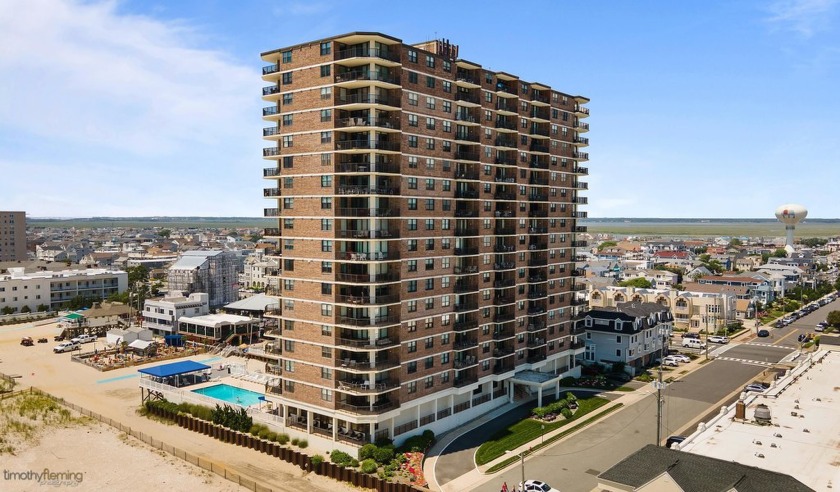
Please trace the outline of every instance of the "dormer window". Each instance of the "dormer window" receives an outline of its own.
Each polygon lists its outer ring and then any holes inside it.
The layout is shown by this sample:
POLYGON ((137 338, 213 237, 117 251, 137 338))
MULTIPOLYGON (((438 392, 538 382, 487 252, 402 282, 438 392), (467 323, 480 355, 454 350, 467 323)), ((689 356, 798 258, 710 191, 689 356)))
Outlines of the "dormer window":
POLYGON ((584 321, 585 327, 591 327, 593 326, 593 322, 591 317, 587 316, 584 321))

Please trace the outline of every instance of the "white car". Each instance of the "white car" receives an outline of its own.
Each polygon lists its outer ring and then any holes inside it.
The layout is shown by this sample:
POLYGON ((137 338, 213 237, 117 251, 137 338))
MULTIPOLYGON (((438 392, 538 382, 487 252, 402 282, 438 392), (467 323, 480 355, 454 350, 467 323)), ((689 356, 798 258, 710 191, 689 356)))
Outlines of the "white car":
POLYGON ((682 354, 673 354, 668 357, 671 357, 675 359, 680 362, 687 363, 691 362, 691 358, 689 356, 682 354))
POLYGON ((70 340, 80 344, 85 343, 90 343, 95 341, 97 336, 93 335, 83 334, 70 340))
POLYGON ((657 359, 653 362, 657 365, 661 364, 666 366, 679 367, 680 359, 673 355, 669 355, 662 359, 657 359))
POLYGON ((71 341, 62 342, 53 348, 54 353, 62 353, 81 349, 78 343, 71 340, 71 341))
POLYGON ((760 393, 765 391, 766 389, 767 388, 760 384, 749 384, 744 388, 744 392, 758 392, 760 393))
POLYGON ((725 336, 712 335, 714 336, 708 336, 707 341, 710 343, 714 343, 725 344, 729 343, 729 338, 725 336))
POLYGON ((560 492, 559 490, 552 487, 546 483, 538 480, 526 480, 523 489, 521 481, 520 483, 520 489, 526 492, 560 492))

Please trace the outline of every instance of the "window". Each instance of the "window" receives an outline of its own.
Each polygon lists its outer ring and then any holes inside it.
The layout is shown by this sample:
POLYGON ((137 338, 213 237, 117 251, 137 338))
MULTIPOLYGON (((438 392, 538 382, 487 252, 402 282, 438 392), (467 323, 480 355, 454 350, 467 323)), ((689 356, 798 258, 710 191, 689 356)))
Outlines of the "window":
MULTIPOLYGON (((432 376, 427 376, 424 381, 424 385, 425 389, 432 388, 434 384, 434 377, 432 376)), ((427 364, 427 368, 432 366, 427 364)))
POLYGON ((426 107, 429 109, 435 109, 436 107, 436 100, 434 97, 428 96, 426 98, 426 107))
POLYGON ((416 239, 411 239, 407 241, 407 250, 411 252, 417 251, 417 249, 418 243, 416 239))
POLYGON ((321 230, 324 231, 330 231, 332 228, 332 219, 321 219, 321 230))
POLYGON ((332 141, 332 132, 330 131, 322 131, 320 134, 322 144, 329 143, 332 141))
POLYGON ((407 393, 412 394, 417 392, 417 385, 416 381, 412 381, 407 384, 407 393))
POLYGON ((435 190, 435 180, 431 178, 427 178, 425 181, 425 189, 428 190, 435 190))
POLYGON ((408 219, 407 222, 407 229, 410 231, 416 231, 417 229, 417 219, 408 219))
POLYGON ((408 167, 412 169, 416 169, 418 166, 417 167, 418 160, 416 156, 409 156, 408 161, 408 167))
POLYGON ((415 280, 409 280, 407 284, 407 292, 411 293, 412 292, 416 292, 417 290, 417 281, 415 280))
POLYGON ((285 105, 290 105, 293 101, 293 94, 289 93, 287 93, 282 95, 282 103, 285 107, 285 105))
MULTIPOLYGON (((332 334, 332 327, 328 325, 322 325, 321 328, 321 332, 322 336, 331 336, 332 334)), ((325 353, 326 352, 322 349, 322 356, 327 357, 331 357, 331 349, 328 347, 322 347, 327 350, 328 348, 329 352, 325 353)))
POLYGON ((283 270, 286 271, 294 271, 294 260, 292 259, 284 259, 283 262, 283 270))
POLYGON ((321 251, 324 252, 331 252, 332 250, 332 241, 330 240, 322 240, 321 243, 321 251))
MULTIPOLYGON (((450 336, 449 332, 441 335, 441 345, 448 345, 450 341, 450 336)), ((441 362, 442 364, 448 362, 448 354, 444 354, 447 355, 445 361, 443 355, 441 358, 441 362)), ((450 315, 446 315, 447 317, 450 315)), ((447 324, 448 326, 448 321, 447 324)))
POLYGON ((426 310, 429 310, 434 309, 434 300, 433 298, 429 298, 424 301, 424 306, 426 310))
POLYGON ((412 106, 417 106, 418 104, 419 98, 417 94, 415 93, 408 93, 408 104, 412 106))
POLYGON ((448 383, 450 378, 450 374, 447 372, 443 373, 440 375, 441 384, 446 384, 448 383))
POLYGON ((443 112, 447 113, 451 113, 452 108, 451 106, 451 102, 449 101, 443 101, 442 104, 442 108, 443 112))
POLYGON ((331 97, 332 93, 332 88, 330 87, 324 87, 326 88, 321 88, 320 93, 321 99, 328 99, 331 97))
POLYGON ((329 65, 324 65, 320 67, 320 76, 323 77, 327 77, 331 75, 331 66, 329 65))
POLYGON ((425 230, 433 230, 435 229, 434 224, 434 219, 426 219, 425 222, 425 230))
POLYGON ((426 120, 426 128, 430 130, 434 130, 436 125, 435 120, 434 118, 428 117, 426 120))
POLYGON ((444 92, 449 93, 451 92, 451 82, 449 81, 442 81, 442 87, 444 92))
POLYGON ((321 377, 322 379, 331 380, 332 378, 332 372, 330 368, 322 367, 321 370, 321 377))
MULTIPOLYGON (((425 204, 425 209, 429 211, 431 211, 435 210, 435 200, 433 199, 426 199, 425 204)), ((449 219, 444 219, 447 220, 449 219)))
POLYGON ((294 240, 292 239, 285 239, 284 242, 284 249, 287 250, 293 250, 294 248, 294 240))
POLYGON ((322 122, 326 122, 331 121, 331 110, 329 109, 324 109, 320 111, 320 121, 322 122))
POLYGON ((291 126, 293 123, 293 115, 291 114, 284 114, 282 117, 282 124, 284 127, 287 126, 291 126))
POLYGON ((286 72, 282 74, 282 84, 284 85, 288 85, 292 83, 292 72, 286 72))
POLYGON ((324 42, 320 43, 320 55, 322 56, 331 54, 331 42, 324 42))
POLYGON ((293 381, 286 379, 284 381, 284 391, 287 392, 294 392, 295 385, 294 381, 293 381))
POLYGON ((418 75, 416 72, 408 71, 408 82, 411 83, 416 84, 418 81, 418 75))
POLYGON ((426 76, 426 86, 429 88, 434 88, 436 83, 435 80, 435 78, 431 76, 426 76))
POLYGON ((293 229, 294 227, 294 219, 292 218, 284 218, 284 229, 293 229))
POLYGON ((425 281, 425 289, 428 290, 434 290, 434 285, 435 281, 434 278, 427 278, 425 281))
POLYGON ((426 148, 430 150, 434 150, 435 148, 435 140, 432 138, 426 138, 426 148))
POLYGON ((332 186, 332 176, 330 175, 323 175, 320 180, 321 182, 321 186, 322 188, 326 188, 332 186))
POLYGON ((442 66, 443 70, 447 72, 451 72, 451 62, 446 60, 443 60, 442 62, 442 66))
POLYGON ((417 342, 415 341, 409 341, 407 344, 407 351, 408 353, 412 353, 416 352, 417 348, 417 342))
POLYGON ((418 117, 417 115, 409 114, 408 117, 408 125, 411 127, 417 127, 418 125, 418 117))
POLYGON ((332 198, 330 197, 322 197, 321 200, 321 209, 331 209, 332 203, 332 198))
POLYGON ((324 401, 331 402, 332 400, 332 390, 331 390, 323 388, 321 390, 321 399, 324 401))
POLYGON ((284 177, 283 181, 284 185, 283 187, 287 189, 293 188, 293 178, 291 177, 284 177))
POLYGON ((291 63, 292 61, 292 52, 290 51, 285 51, 283 52, 282 53, 282 63, 291 63))
POLYGON ((426 55, 426 66, 430 68, 435 68, 435 58, 431 55, 426 55))
POLYGON ((324 316, 331 316, 332 314, 332 308, 333 308, 331 304, 326 304, 326 303, 321 305, 321 315, 324 316))
POLYGON ((407 266, 407 271, 410 272, 416 272, 417 270, 417 260, 409 260, 406 262, 407 266))
POLYGON ((408 135, 408 146, 412 148, 417 148, 418 146, 418 137, 414 135, 410 135, 409 137, 408 135))
POLYGON ((282 145, 284 148, 288 148, 293 147, 293 136, 289 135, 284 135, 282 138, 282 145))
POLYGON ((443 131, 447 133, 451 133, 452 129, 452 124, 450 121, 446 121, 446 120, 442 122, 442 125, 443 131))
POLYGON ((294 198, 289 197, 285 197, 283 200, 283 208, 286 209, 293 209, 294 207, 294 198))
POLYGON ((410 177, 407 179, 407 183, 408 189, 417 189, 417 178, 415 177, 410 177))
POLYGON ((416 332, 417 327, 416 324, 416 320, 412 320, 408 322, 407 323, 406 328, 407 332, 416 332))
POLYGON ((417 199, 415 198, 408 198, 407 201, 408 209, 411 210, 417 210, 417 199))
POLYGON ((326 283, 322 283, 321 286, 321 294, 326 295, 331 295, 332 293, 332 284, 326 283))
POLYGON ((408 61, 412 62, 413 63, 417 63, 418 59, 417 52, 416 50, 408 50, 407 54, 408 56, 408 61))
POLYGON ((294 361, 288 360, 284 360, 284 370, 287 372, 294 372, 295 368, 295 366, 294 361))
POLYGON ((295 342, 292 340, 284 340, 284 351, 289 352, 294 352, 295 342))

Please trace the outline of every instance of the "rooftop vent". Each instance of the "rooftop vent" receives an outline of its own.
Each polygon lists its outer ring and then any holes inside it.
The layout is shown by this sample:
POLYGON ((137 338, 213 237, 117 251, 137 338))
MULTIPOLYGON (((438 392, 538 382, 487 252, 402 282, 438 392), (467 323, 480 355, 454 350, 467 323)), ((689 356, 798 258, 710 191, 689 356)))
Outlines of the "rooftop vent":
POLYGON ((755 420, 760 423, 770 423, 771 419, 771 414, 770 410, 768 406, 764 404, 758 404, 755 409, 754 416, 755 420))

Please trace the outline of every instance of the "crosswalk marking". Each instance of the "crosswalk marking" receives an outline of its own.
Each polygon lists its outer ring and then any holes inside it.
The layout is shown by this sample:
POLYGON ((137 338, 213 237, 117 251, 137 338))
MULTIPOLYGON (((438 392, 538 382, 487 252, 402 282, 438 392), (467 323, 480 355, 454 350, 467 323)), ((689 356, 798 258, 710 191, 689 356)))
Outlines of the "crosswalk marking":
POLYGON ((768 343, 752 342, 748 342, 741 345, 759 346, 760 347, 766 347, 786 349, 795 349, 796 347, 795 346, 785 345, 782 344, 778 345, 768 343))
POLYGON ((745 359, 730 357, 723 356, 721 357, 716 357, 715 361, 716 360, 721 360, 739 362, 744 364, 748 364, 764 366, 772 366, 777 363, 775 362, 758 361, 745 359))

